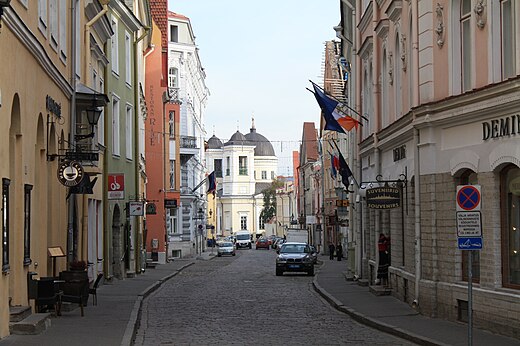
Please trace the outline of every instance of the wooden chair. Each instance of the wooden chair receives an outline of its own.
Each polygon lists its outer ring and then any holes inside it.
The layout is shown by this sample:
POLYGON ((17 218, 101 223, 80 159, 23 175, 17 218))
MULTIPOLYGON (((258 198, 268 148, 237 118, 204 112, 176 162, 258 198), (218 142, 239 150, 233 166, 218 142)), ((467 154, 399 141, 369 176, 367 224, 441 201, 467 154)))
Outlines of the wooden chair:
POLYGON ((89 289, 89 294, 93 295, 93 305, 97 305, 97 288, 98 288, 102 278, 103 278, 103 273, 99 273, 92 287, 90 288, 89 289))
POLYGON ((56 313, 59 317, 61 314, 61 292, 57 288, 54 280, 37 280, 37 295, 35 299, 35 309, 37 313, 42 312, 44 307, 53 306, 56 313))
POLYGON ((62 302, 67 302, 79 304, 81 311, 81 316, 84 316, 84 308, 87 304, 89 295, 89 288, 88 275, 86 271, 64 271, 60 273, 60 278, 63 282, 60 284, 60 288, 63 292, 61 299, 62 302))

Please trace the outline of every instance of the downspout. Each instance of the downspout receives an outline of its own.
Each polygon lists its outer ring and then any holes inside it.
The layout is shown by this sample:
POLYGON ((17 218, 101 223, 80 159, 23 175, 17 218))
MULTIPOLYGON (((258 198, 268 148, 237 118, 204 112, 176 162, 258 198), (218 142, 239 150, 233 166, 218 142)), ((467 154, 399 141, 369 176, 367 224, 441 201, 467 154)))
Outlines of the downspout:
MULTIPOLYGON (((381 221, 381 210, 375 210, 375 226, 373 232, 374 232, 373 236, 374 242, 373 246, 374 250, 375 265, 374 266, 374 276, 377 281, 377 273, 379 261, 378 241, 379 237, 379 233, 382 232, 381 221)), ((378 137, 376 133, 373 134, 374 140, 374 159, 376 170, 376 176, 379 176, 381 173, 380 154, 380 150, 378 147, 379 143, 378 137)))
MULTIPOLYGON (((135 179, 135 187, 136 195, 140 190, 140 176, 139 165, 140 161, 139 142, 139 120, 140 108, 137 107, 140 105, 139 100, 138 68, 138 43, 148 35, 150 31, 150 27, 144 27, 144 33, 134 41, 134 67, 133 71, 134 91, 134 103, 135 107, 134 118, 134 139, 135 137, 134 145, 135 179)), ((137 245, 135 248, 135 254, 136 262, 135 260, 136 273, 140 273, 143 268, 141 268, 142 257, 143 240, 142 236, 143 232, 142 227, 142 222, 136 222, 135 239, 137 241, 137 245), (141 237, 137 236, 141 233, 141 237)), ((144 65, 144 58, 143 63, 144 65)))
MULTIPOLYGON (((75 138, 76 116, 76 86, 77 80, 76 73, 77 63, 76 44, 77 46, 76 37, 77 24, 76 19, 76 0, 71 0, 71 11, 71 83, 72 91, 70 107, 70 131, 69 129, 70 136, 69 140, 71 148, 75 148, 75 138)), ((67 240, 67 263, 70 264, 74 259, 74 209, 76 198, 76 194, 70 194, 67 207, 68 211, 67 240)))
MULTIPOLYGON (((419 148, 420 142, 420 132, 415 127, 414 132, 414 166, 415 186, 414 190, 415 204, 415 266, 415 297, 412 303, 413 308, 418 308, 419 302, 419 295, 420 291, 419 287, 421 278, 421 215, 420 182, 420 152, 419 148)), ((412 45, 412 61, 414 93, 413 98, 413 106, 418 106, 420 98, 419 79, 419 55, 418 32, 418 5, 416 1, 412 1, 412 45)))
POLYGON ((419 148, 420 144, 420 135, 419 130, 415 127, 413 136, 414 142, 414 172, 415 182, 414 180, 415 187, 414 191, 415 203, 415 264, 415 297, 412 303, 412 307, 418 308, 419 304, 419 295, 420 291, 419 287, 421 278, 421 211, 420 204, 421 206, 420 193, 420 152, 419 148))

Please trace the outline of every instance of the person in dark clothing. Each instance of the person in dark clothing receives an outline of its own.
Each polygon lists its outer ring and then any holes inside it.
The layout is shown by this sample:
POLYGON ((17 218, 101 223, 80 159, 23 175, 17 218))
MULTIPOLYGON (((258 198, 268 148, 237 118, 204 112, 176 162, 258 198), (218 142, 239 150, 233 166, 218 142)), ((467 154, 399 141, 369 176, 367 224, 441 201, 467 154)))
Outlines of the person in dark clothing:
POLYGON ((334 255, 335 247, 333 243, 331 241, 329 244, 329 259, 332 260, 334 259, 334 255))
POLYGON ((341 243, 337 243, 339 244, 336 247, 336 256, 338 261, 342 261, 341 260, 343 256, 343 249, 341 243))
POLYGON ((386 286, 388 283, 388 276, 389 258, 389 254, 388 249, 389 251, 390 240, 382 232, 380 234, 378 242, 379 262, 377 274, 378 283, 382 283, 386 286))

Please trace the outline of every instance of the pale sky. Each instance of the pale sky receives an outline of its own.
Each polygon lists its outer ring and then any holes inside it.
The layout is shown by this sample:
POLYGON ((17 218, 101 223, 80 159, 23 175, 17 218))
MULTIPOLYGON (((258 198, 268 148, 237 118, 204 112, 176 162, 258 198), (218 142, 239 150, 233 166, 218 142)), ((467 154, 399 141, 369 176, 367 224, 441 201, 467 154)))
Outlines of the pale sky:
POLYGON ((322 69, 325 41, 336 39, 333 27, 339 24, 340 14, 340 0, 265 0, 261 1, 241 0, 169 0, 169 10, 190 17, 202 64, 206 72, 206 83, 211 93, 205 115, 207 139, 214 134, 225 143, 238 129, 245 136, 249 131, 253 114, 257 131, 271 141, 279 160, 278 175, 292 175, 292 150, 299 150, 299 142, 302 136, 303 122, 310 121, 319 127, 320 110, 314 97, 306 88, 312 88, 309 79, 322 85, 322 69))

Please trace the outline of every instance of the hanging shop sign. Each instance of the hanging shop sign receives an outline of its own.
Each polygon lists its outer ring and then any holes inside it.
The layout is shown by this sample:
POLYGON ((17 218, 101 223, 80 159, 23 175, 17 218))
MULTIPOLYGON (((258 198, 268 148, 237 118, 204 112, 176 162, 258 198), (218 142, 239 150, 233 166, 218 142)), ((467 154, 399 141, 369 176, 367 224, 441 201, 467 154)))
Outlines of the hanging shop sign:
POLYGON ((146 203, 146 215, 155 215, 157 214, 156 205, 155 203, 146 203))
POLYGON ((124 174, 109 174, 108 177, 108 199, 124 199, 124 174))
POLYGON ((79 184, 82 180, 84 176, 84 170, 81 164, 75 161, 65 161, 59 165, 57 173, 59 182, 63 185, 67 187, 73 187, 79 184))
POLYGON ((164 200, 165 208, 171 209, 169 208, 177 208, 177 200, 175 199, 166 199, 164 200))
POLYGON ((129 208, 129 212, 130 216, 143 216, 144 214, 144 203, 139 201, 133 201, 128 203, 129 208))
POLYGON ((400 195, 400 188, 394 187, 377 187, 373 188, 367 189, 366 193, 367 207, 373 209, 390 209, 400 207, 401 196, 400 195))

